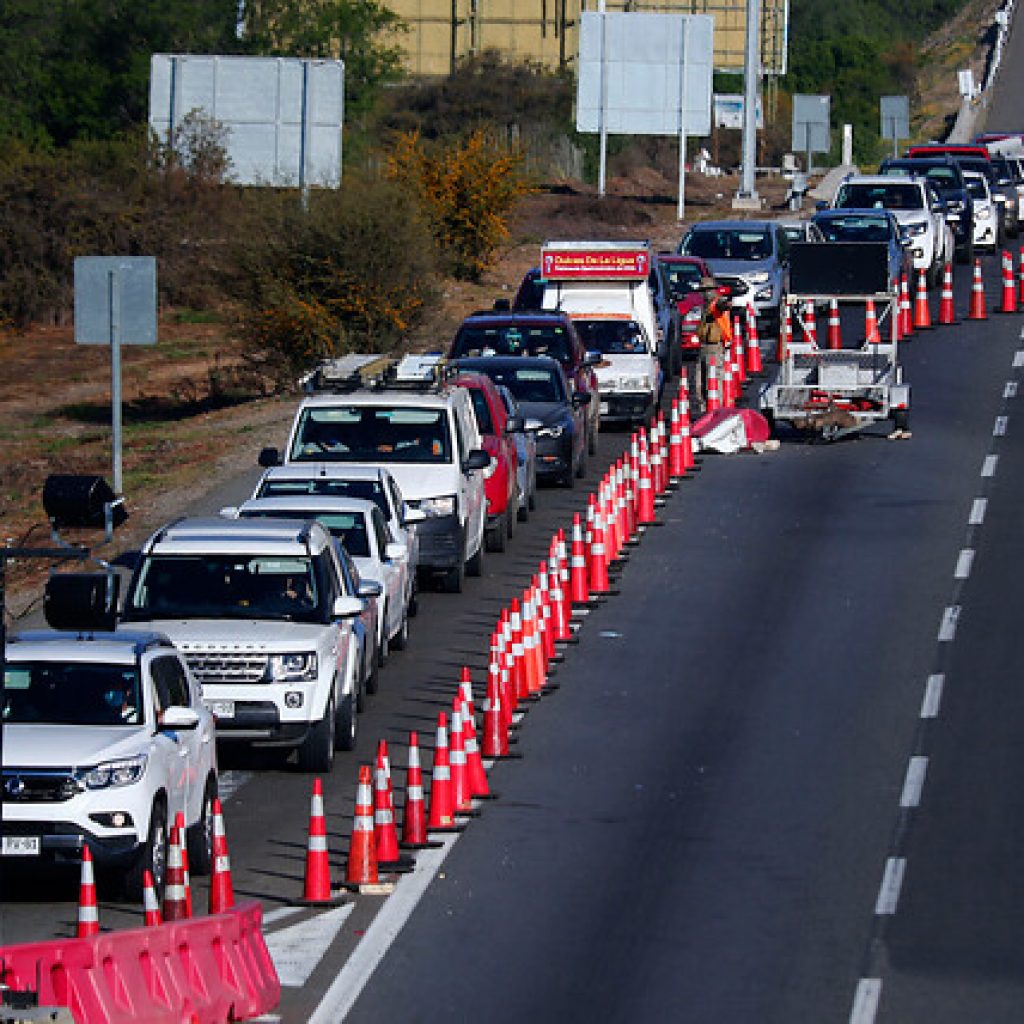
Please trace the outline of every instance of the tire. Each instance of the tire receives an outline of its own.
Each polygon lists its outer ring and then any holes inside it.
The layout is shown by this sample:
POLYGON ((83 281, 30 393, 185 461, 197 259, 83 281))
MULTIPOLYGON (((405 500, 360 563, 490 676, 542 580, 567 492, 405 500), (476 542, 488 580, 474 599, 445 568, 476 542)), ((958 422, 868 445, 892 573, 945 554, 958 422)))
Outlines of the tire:
POLYGON ((357 709, 352 695, 343 696, 335 717, 334 742, 334 750, 347 752, 355 749, 357 734, 357 709))
POLYGON ((587 457, 585 452, 581 454, 578 466, 576 467, 575 476, 578 479, 582 479, 585 477, 587 468, 587 457))
MULTIPOLYGON (((383 668, 390 653, 390 642, 388 637, 386 628, 383 628, 378 646, 377 657, 377 665, 383 668)), ((380 611, 383 620, 386 624, 386 614, 387 610, 385 605, 380 611)))
POLYGON ((410 594, 408 605, 408 615, 415 618, 419 610, 419 594, 418 581, 414 579, 410 594))
POLYGON ((148 871, 152 874, 158 901, 162 901, 167 867, 168 833, 167 810, 163 798, 158 798, 153 805, 146 842, 123 877, 122 887, 125 896, 130 902, 141 903, 144 892, 144 872, 148 871))
POLYGON ((398 631, 391 640, 391 645, 394 650, 406 650, 408 643, 408 614, 406 613, 403 617, 398 631))
POLYGON ((211 774, 204 789, 200 820, 187 829, 187 846, 190 872, 200 875, 209 875, 213 865, 213 802, 217 795, 216 781, 211 774))
POLYGON ((476 577, 480 577, 482 574, 485 544, 481 543, 475 554, 468 559, 465 565, 465 572, 467 576, 476 577))
POLYGON ((502 552, 506 549, 507 529, 504 514, 501 518, 491 525, 485 530, 484 541, 484 545, 488 551, 497 552, 502 552))
POLYGON ((511 539, 514 535, 520 506, 518 496, 513 496, 510 500, 509 504, 506 510, 506 532, 507 538, 511 539))
POLYGON ((379 689, 379 666, 375 655, 371 660, 371 668, 369 674, 365 677, 363 689, 366 694, 376 694, 379 689))
MULTIPOLYGON (((301 771, 322 774, 332 771, 336 741, 336 717, 333 693, 328 701, 323 718, 313 723, 298 750, 298 766, 301 771)), ((352 707, 353 721, 355 711, 352 707)))
POLYGON ((909 410, 893 410, 892 415, 894 429, 904 431, 909 429, 909 410))
POLYGON ((537 483, 536 474, 534 473, 527 502, 529 511, 534 511, 537 507, 537 483))
POLYGON ((530 515, 530 511, 535 505, 531 494, 523 494, 520 502, 517 508, 516 517, 519 522, 524 523, 529 521, 530 515))
POLYGON ((447 593, 462 593, 465 575, 465 565, 460 560, 459 564, 451 569, 441 577, 441 589, 447 593))

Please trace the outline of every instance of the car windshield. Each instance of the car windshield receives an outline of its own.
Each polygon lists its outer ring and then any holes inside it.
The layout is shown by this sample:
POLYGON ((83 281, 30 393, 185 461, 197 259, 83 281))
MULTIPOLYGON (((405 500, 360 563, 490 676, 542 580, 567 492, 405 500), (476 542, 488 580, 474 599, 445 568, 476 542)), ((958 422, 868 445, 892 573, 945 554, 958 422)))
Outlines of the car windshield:
POLYGON ((866 215, 850 215, 835 217, 825 217, 815 221, 827 242, 888 242, 891 237, 889 222, 883 218, 866 215))
POLYGON ((867 208, 874 207, 898 210, 916 210, 923 209, 922 190, 918 185, 907 183, 887 183, 877 184, 855 183, 844 183, 838 190, 835 206, 842 208, 867 208))
POLYGON ((959 191, 962 186, 956 168, 945 164, 927 164, 922 161, 918 166, 894 165, 885 167, 882 173, 901 176, 911 173, 917 175, 923 174, 928 181, 940 194, 952 191, 959 191))
POLYGON ((493 435, 495 431, 491 414, 486 397, 481 389, 475 387, 468 389, 470 394, 477 425, 481 435, 493 435))
POLYGON ((741 261, 757 261, 770 259, 772 255, 772 245, 770 236, 766 231, 735 229, 708 229, 692 231, 685 239, 681 250, 682 254, 714 259, 729 259, 741 261))
POLYGON ((369 540, 364 515, 360 512, 341 512, 312 510, 297 506, 292 508, 270 509, 256 508, 239 510, 239 517, 247 519, 266 518, 272 519, 297 518, 314 519, 323 525, 334 538, 340 540, 351 555, 355 557, 370 557, 369 540))
POLYGON ((684 263, 663 264, 673 300, 678 300, 686 297, 692 293, 699 291, 699 285, 703 275, 698 264, 684 263))
POLYGON ((263 481, 255 497, 275 497, 299 495, 318 495, 355 498, 373 501, 385 516, 390 516, 385 491, 380 480, 351 480, 323 477, 304 479, 269 477, 263 481))
POLYGON ((443 409, 412 407, 353 405, 338 404, 327 407, 311 407, 304 411, 295 434, 290 457, 294 461, 326 461, 392 463, 441 464, 451 462, 447 411, 443 409))
POLYGON ((452 352, 453 357, 474 357, 488 355, 546 355, 555 359, 564 366, 571 365, 573 358, 571 339, 564 325, 558 324, 535 326, 516 324, 502 324, 485 326, 463 325, 456 336, 452 352))
POLYGON ((497 384, 504 385, 518 402, 547 403, 565 402, 566 398, 561 376, 556 369, 540 366, 514 367, 497 365, 487 368, 487 375, 497 384))
POLYGON ((598 351, 604 354, 643 354, 648 350, 642 329, 636 321, 628 320, 578 320, 575 325, 588 351, 598 351))
POLYGON ((4 669, 3 718, 4 724, 60 724, 102 726, 111 725, 140 725, 143 720, 139 674, 134 666, 84 662, 41 661, 37 662, 8 662, 4 669))
POLYGON ((259 556, 203 554, 199 555, 152 555, 145 558, 126 602, 124 616, 125 620, 212 618, 260 619, 308 622, 321 622, 320 596, 323 590, 312 560, 304 556, 259 556))

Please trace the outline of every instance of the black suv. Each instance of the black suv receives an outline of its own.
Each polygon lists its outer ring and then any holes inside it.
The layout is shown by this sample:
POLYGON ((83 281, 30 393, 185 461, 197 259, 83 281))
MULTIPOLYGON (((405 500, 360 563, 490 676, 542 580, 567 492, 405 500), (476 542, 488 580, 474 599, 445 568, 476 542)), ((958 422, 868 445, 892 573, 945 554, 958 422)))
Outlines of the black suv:
POLYGON ((945 207, 945 215, 953 233, 957 260, 961 263, 974 262, 974 242, 973 207, 961 169, 953 158, 942 155, 931 157, 899 158, 886 158, 881 162, 879 174, 913 175, 924 176, 932 186, 945 207))
POLYGON ((599 390, 594 365, 597 360, 589 357, 569 315, 559 311, 535 310, 511 311, 491 310, 476 312, 465 319, 458 329, 448 352, 450 359, 499 355, 550 356, 561 365, 572 391, 591 395, 591 399, 586 405, 588 450, 590 454, 596 453, 600 416, 599 390))

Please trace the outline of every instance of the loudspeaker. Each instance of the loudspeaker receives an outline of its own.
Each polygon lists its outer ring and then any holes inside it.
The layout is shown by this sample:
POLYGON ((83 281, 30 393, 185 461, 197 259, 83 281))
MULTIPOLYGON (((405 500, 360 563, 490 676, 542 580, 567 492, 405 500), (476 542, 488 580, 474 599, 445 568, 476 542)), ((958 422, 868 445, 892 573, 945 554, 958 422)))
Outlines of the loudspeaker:
POLYGON ((121 577, 115 573, 98 572, 94 573, 55 573, 50 575, 45 586, 43 608, 47 623, 54 629, 84 631, 111 631, 115 630, 121 577))
POLYGON ((102 477, 93 475, 51 474, 45 481, 43 491, 43 503, 47 516, 57 529, 72 527, 104 528, 104 505, 112 503, 112 524, 115 529, 126 521, 127 513, 122 500, 118 500, 110 487, 102 477))

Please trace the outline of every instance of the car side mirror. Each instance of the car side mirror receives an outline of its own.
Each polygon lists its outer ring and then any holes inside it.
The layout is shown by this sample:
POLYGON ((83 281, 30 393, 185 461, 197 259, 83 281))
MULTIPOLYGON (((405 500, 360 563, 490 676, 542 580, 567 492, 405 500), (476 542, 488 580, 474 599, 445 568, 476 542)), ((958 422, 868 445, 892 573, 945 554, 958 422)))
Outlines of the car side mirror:
POLYGON ((506 433, 521 433, 524 429, 524 421, 522 417, 517 415, 509 417, 506 422, 506 433))
POLYGON ((463 470, 467 472, 477 470, 481 470, 487 468, 490 464, 491 458, 489 454, 482 449, 475 449, 470 451, 463 464, 463 470))
POLYGON ((531 418, 526 419, 525 426, 526 431, 535 433, 541 429, 542 429, 543 425, 542 421, 536 418, 531 418))
POLYGON ((259 452, 258 463, 261 467, 266 468, 277 466, 282 464, 281 452, 275 447, 265 447, 259 452))
POLYGON ((186 731, 195 730, 199 724, 199 714, 192 708, 177 706, 172 706, 164 709, 158 728, 162 731, 186 731))
POLYGON ((332 609, 332 614, 335 619, 349 619, 359 616, 363 610, 363 602, 357 597, 344 596, 335 599, 332 609))
POLYGON ((592 394, 588 392, 575 392, 572 397, 572 403, 574 407, 579 408, 590 404, 592 400, 592 394))
POLYGON ((406 548, 403 544, 391 542, 386 545, 384 554, 386 559, 390 561, 401 561, 405 559, 406 555, 406 548))
POLYGON ((380 582, 373 580, 361 580, 357 593, 359 598, 375 598, 380 597, 383 592, 383 587, 380 582))

